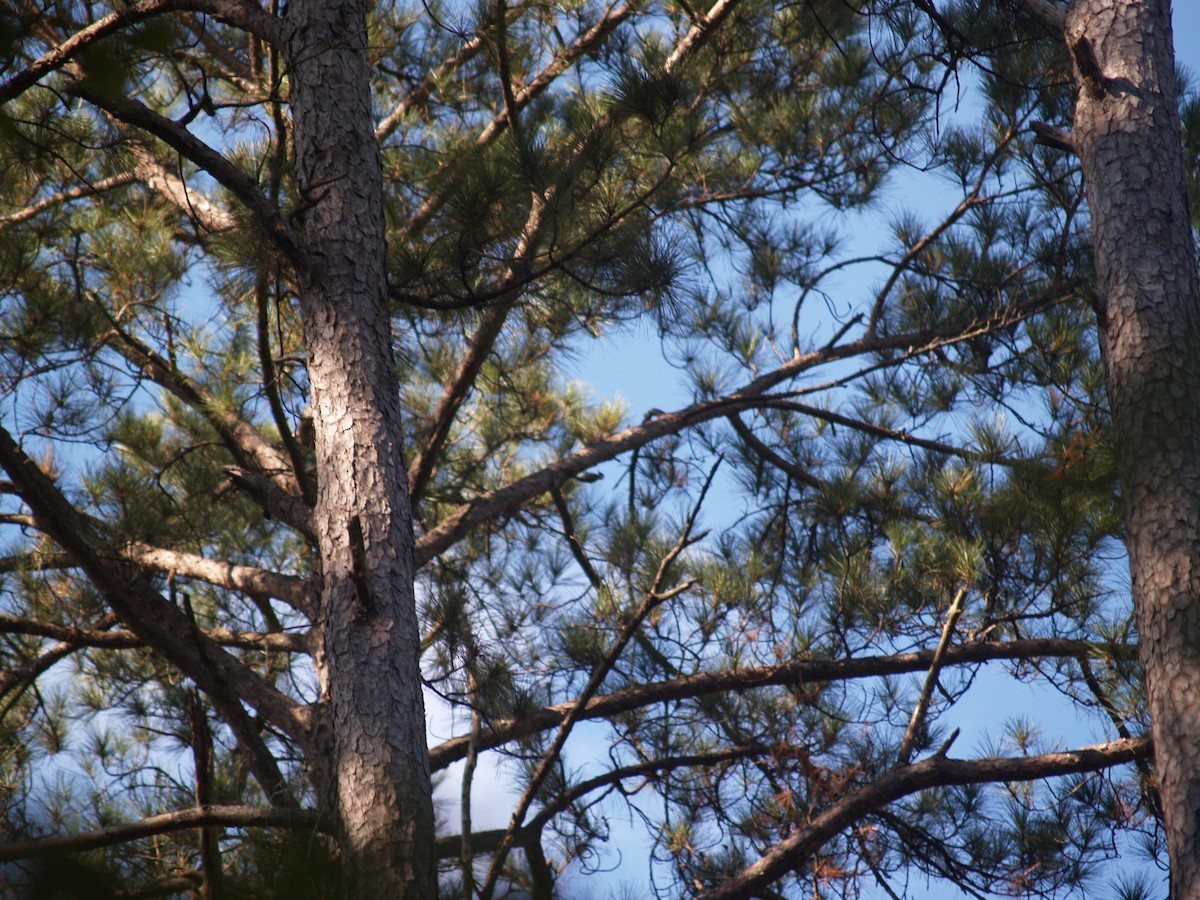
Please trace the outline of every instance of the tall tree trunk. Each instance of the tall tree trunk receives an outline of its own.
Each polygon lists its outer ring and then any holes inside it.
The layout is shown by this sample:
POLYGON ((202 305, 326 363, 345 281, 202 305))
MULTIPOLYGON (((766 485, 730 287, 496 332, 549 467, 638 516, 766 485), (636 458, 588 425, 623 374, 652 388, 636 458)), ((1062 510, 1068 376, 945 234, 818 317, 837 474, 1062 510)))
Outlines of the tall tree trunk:
POLYGON ((1171 863, 1173 899, 1200 898, 1200 402, 1200 286, 1185 187, 1169 0, 1075 0, 1067 15, 1066 40, 1074 61, 1078 86, 1074 141, 1082 161, 1090 211, 1099 293, 1097 307, 1126 513, 1129 554, 1171 863))
POLYGON ((435 897, 434 825, 419 662, 419 638, 414 599, 412 518, 401 448, 401 414, 386 293, 386 264, 382 174, 371 114, 364 0, 293 0, 288 11, 286 48, 304 243, 312 267, 300 276, 319 486, 314 522, 319 541, 323 580, 319 625, 324 663, 322 733, 328 751, 314 775, 328 802, 338 811, 347 879, 346 895, 357 900, 435 897))

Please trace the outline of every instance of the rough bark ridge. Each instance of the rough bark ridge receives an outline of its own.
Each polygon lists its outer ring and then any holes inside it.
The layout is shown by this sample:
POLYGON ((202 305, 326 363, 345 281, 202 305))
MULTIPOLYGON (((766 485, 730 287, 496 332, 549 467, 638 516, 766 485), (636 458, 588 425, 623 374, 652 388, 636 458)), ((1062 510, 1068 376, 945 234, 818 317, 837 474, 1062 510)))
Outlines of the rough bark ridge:
POLYGON ((348 876, 347 895, 357 898, 435 897, 433 812, 419 668, 419 638, 414 599, 412 519, 401 447, 400 408, 387 303, 382 172, 372 125, 365 21, 368 4, 359 0, 293 0, 288 14, 287 51, 304 248, 311 265, 300 278, 314 425, 319 488, 315 517, 323 577, 319 621, 325 665, 322 728, 330 750, 325 769, 313 775, 337 811, 348 876))
POLYGON ((1115 426, 1119 468, 1125 503, 1129 553, 1172 868, 1172 898, 1200 898, 1200 407, 1194 399, 1200 380, 1200 293, 1184 178, 1169 0, 1075 0, 1067 14, 1066 35, 1079 86, 1074 135, 1086 180, 1099 291, 1100 335, 1115 426))

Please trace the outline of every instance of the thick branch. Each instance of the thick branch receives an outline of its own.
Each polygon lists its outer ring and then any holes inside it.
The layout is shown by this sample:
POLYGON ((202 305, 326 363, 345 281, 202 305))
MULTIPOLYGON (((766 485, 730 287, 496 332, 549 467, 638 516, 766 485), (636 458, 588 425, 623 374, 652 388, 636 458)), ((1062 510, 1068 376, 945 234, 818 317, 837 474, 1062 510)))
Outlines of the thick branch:
POLYGON ((236 805, 209 805, 178 810, 149 817, 138 822, 118 825, 79 834, 0 844, 0 861, 24 860, 80 852, 133 841, 153 836, 206 826, 217 826, 237 828, 284 828, 332 833, 332 825, 315 810, 292 808, 270 808, 236 805))
POLYGON ((68 502, 49 477, 23 452, 6 429, 0 428, 0 463, 32 511, 40 529, 57 543, 86 575, 114 613, 217 702, 223 713, 245 702, 259 710, 268 721, 302 744, 308 737, 307 711, 269 684, 193 627, 184 612, 166 601, 143 573, 117 556, 104 556, 94 548, 91 524, 68 502), (229 703, 221 703, 221 698, 237 697, 229 703))
POLYGON ((235 217, 215 203, 193 185, 188 184, 174 172, 160 162, 135 129, 124 127, 130 151, 135 161, 134 176, 149 188, 186 215, 192 218, 200 228, 209 233, 218 233, 233 229, 237 223, 235 217))
POLYGON ((141 542, 127 544, 123 552, 125 558, 164 573, 172 573, 229 589, 257 595, 265 595, 282 601, 310 616, 315 608, 317 588, 314 584, 298 577, 285 575, 251 566, 239 565, 213 560, 192 553, 155 547, 141 542))
MULTIPOLYGON (((593 698, 583 710, 580 719, 607 718, 660 703, 730 691, 742 691, 771 686, 794 686, 928 671, 934 659, 933 649, 919 652, 841 660, 803 660, 777 665, 691 675, 633 687, 593 698)), ((983 663, 988 661, 1101 655, 1135 659, 1138 651, 1135 645, 1114 645, 1049 638, 994 643, 982 642, 946 648, 941 667, 983 663)), ((481 751, 558 726, 577 704, 573 701, 541 709, 516 720, 492 720, 478 738, 481 751)), ((465 756, 468 740, 465 736, 452 739, 430 749, 431 768, 442 769, 465 756)))
POLYGON ((302 251, 298 237, 254 181, 242 172, 222 154, 195 136, 185 127, 157 113, 137 100, 114 97, 91 90, 86 83, 76 80, 68 83, 67 91, 86 100, 120 121, 140 129, 160 139, 182 156, 201 168, 237 197, 251 214, 265 235, 299 273, 307 270, 308 258, 302 251))
POLYGON ((833 804, 810 823, 773 847, 758 861, 702 896, 702 900, 732 900, 752 896, 781 877, 805 864, 824 844, 853 823, 900 798, 929 788, 1008 781, 1023 781, 1096 771, 1148 757, 1152 750, 1150 738, 1143 737, 1087 747, 1070 751, 1015 758, 994 757, 972 760, 960 760, 937 756, 892 771, 833 804))
POLYGON ((1067 4, 1062 3, 1055 0, 1020 0, 1023 6, 1056 37, 1062 38, 1065 31, 1065 25, 1067 4))

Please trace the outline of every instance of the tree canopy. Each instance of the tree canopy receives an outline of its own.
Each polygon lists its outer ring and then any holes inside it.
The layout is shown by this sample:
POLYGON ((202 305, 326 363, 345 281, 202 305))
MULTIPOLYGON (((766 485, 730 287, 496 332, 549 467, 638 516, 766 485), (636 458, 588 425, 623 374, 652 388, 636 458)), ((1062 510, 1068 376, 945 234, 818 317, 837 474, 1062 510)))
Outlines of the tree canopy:
MULTIPOLYGON (((1099 887, 1132 899, 1161 889, 1132 866, 1166 865, 1162 819, 1124 550, 1125 522, 1096 321, 1089 216, 1069 127, 1076 91, 1071 58, 1044 4, 867 0, 491 3, 150 0, 116 4, 45 0, 0 13, 0 468, 0 859, 13 889, 90 896, 347 896, 341 859, 360 852, 351 799, 380 819, 429 801, 426 776, 387 762, 401 801, 352 794, 343 742, 368 744, 395 723, 425 735, 419 705, 370 664, 419 665, 439 811, 434 835, 413 812, 404 854, 434 854, 444 897, 604 893, 587 876, 610 870, 662 896, 1058 896, 1099 887), (325 10, 360 9, 333 31, 370 66, 362 95, 331 66, 314 76, 301 48, 325 10), (980 710, 1029 685, 1079 718, 1065 731, 1038 708, 980 726, 980 710), (612 345, 642 385, 637 406, 577 372, 612 345), (341 406, 378 389, 381 426, 367 442, 341 406), (379 294, 385 314, 361 326, 345 290, 379 294), (416 580, 383 586, 380 564, 412 554, 416 580), (380 707, 350 742, 338 703, 380 707), (381 597, 395 587, 415 613, 415 630, 381 597), (381 489, 390 459, 412 506, 381 489), (321 329, 345 326, 365 343, 325 344, 321 329), (499 802, 480 772, 501 772, 510 806, 499 802), (349 374, 341 395, 314 371, 349 374), (356 259, 378 258, 383 282, 356 259)), ((1187 147, 1197 147, 1200 104, 1183 99, 1187 147)))

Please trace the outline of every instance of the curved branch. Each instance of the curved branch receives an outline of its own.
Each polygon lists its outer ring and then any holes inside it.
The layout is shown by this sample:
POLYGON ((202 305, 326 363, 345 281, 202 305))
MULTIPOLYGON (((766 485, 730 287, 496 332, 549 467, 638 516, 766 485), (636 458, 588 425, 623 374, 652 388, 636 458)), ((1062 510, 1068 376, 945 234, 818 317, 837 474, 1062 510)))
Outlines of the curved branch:
POLYGON ((895 363, 917 356, 936 346, 947 346, 985 331, 1011 326, 1069 297, 1078 284, 1067 281, 987 316, 946 323, 933 328, 886 337, 869 337, 799 355, 726 396, 698 402, 675 412, 659 414, 648 421, 591 444, 522 479, 489 492, 466 503, 420 537, 415 544, 415 563, 420 568, 482 523, 507 514, 534 497, 560 486, 588 469, 668 435, 708 421, 763 404, 762 395, 775 386, 817 366, 861 355, 886 351, 898 352, 895 363))
POLYGON ((771 747, 764 745, 744 745, 706 753, 655 759, 614 769, 570 787, 544 806, 531 818, 522 831, 526 832, 539 833, 554 817, 591 792, 615 785, 627 779, 651 775, 676 769, 708 766, 760 756, 777 755, 786 755, 789 748, 771 747))
MULTIPOLYGON (((51 667, 83 646, 81 642, 67 638, 44 650, 22 668, 0 673, 0 700, 16 690, 23 690, 51 667)), ((109 627, 118 621, 115 615, 109 614, 97 624, 97 630, 109 627)), ((3 718, 16 702, 15 698, 0 708, 0 718, 3 718)))
MULTIPOLYGON (((649 684, 638 685, 591 699, 579 717, 585 719, 605 718, 660 703, 724 692, 749 690, 772 686, 794 686, 929 671, 936 651, 924 650, 918 652, 840 660, 803 660, 777 665, 690 675, 649 684)), ((1137 658, 1138 648, 1131 644, 1100 644, 1084 641, 1047 638, 1009 641, 1002 643, 980 642, 947 648, 942 659, 942 667, 1002 660, 1024 660, 1037 658, 1095 656, 1137 658)), ((493 720, 479 736, 479 749, 488 749, 558 726, 577 704, 573 701, 546 707, 516 720, 493 720)), ((464 736, 449 740, 430 749, 431 768, 439 770, 464 757, 469 739, 464 736)))
POLYGON ((240 805, 209 805, 182 809, 149 817, 137 822, 111 826, 79 834, 0 844, 0 861, 24 860, 84 851, 138 840, 147 837, 207 826, 242 828, 258 827, 300 829, 333 834, 333 825, 316 810, 293 808, 269 808, 240 805))
POLYGON ((268 239, 297 272, 307 272, 309 258, 303 253, 299 238, 254 181, 240 170, 221 153, 198 138, 185 127, 161 115, 134 99, 116 97, 94 91, 84 81, 70 80, 65 87, 67 93, 82 98, 121 122, 140 129, 156 137, 206 172, 238 198, 268 239))
POLYGON ((133 24, 155 16, 174 11, 187 10, 206 13, 245 30, 268 42, 276 43, 280 40, 281 22, 254 4, 243 0, 137 0, 126 7, 103 17, 60 42, 25 69, 0 84, 0 106, 14 99, 45 75, 63 66, 97 41, 133 24))
MULTIPOLYGON (((318 587, 314 583, 298 577, 281 574, 255 567, 218 561, 183 551, 156 547, 140 542, 131 542, 122 551, 123 558, 166 574, 172 573, 227 589, 277 599, 309 615, 315 606, 318 587)), ((0 557, 0 573, 19 571, 49 571, 70 568, 75 564, 67 554, 59 552, 49 553, 40 550, 0 557)))
POLYGON ((803 865, 824 844, 854 822, 900 798, 928 788, 1007 781, 1026 781, 1095 771, 1147 758, 1152 751, 1151 739, 1144 737, 1115 741, 1068 751, 1016 758, 998 757, 964 760, 935 756, 915 764, 895 769, 830 806, 810 823, 773 847, 756 862, 701 896, 701 900, 730 900, 752 896, 787 873, 803 865))

